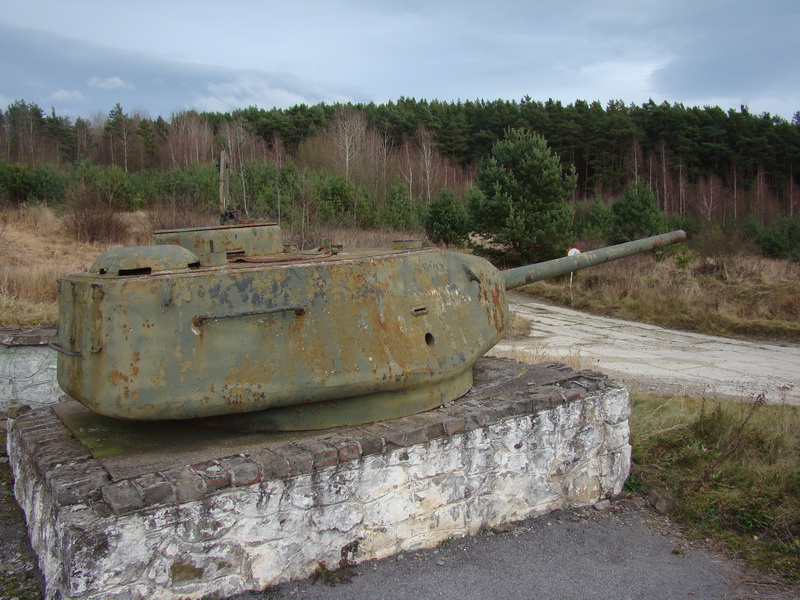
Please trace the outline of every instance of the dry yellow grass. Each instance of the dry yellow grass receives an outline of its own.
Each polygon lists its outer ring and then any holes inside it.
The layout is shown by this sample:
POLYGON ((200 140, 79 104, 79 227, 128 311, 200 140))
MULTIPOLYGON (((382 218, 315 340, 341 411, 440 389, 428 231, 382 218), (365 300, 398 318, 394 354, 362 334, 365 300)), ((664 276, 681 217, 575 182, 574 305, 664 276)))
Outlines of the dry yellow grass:
POLYGON ((606 264, 574 274, 571 289, 568 277, 538 283, 524 288, 527 292, 550 301, 591 312, 682 329, 729 336, 744 335, 800 342, 800 263, 749 256, 731 256, 712 258, 695 257, 685 262, 671 256, 659 262, 649 255, 641 255, 606 264))
POLYGON ((503 340, 512 341, 527 338, 530 333, 532 325, 532 321, 512 311, 510 314, 510 323, 503 340))
POLYGON ((519 362, 531 364, 551 363, 551 362, 564 364, 576 371, 593 368, 591 361, 582 356, 579 350, 571 349, 567 354, 554 354, 545 350, 543 344, 530 343, 520 344, 511 341, 510 345, 502 342, 490 350, 487 355, 502 358, 508 358, 519 362))
POLYGON ((53 264, 41 264, 28 266, 14 265, 0 265, 0 292, 11 298, 25 299, 32 302, 42 303, 55 302, 57 298, 56 280, 68 274, 70 270, 61 265, 53 264))
POLYGON ((28 328, 49 327, 56 323, 58 315, 57 305, 53 303, 39 303, 18 299, 0 290, 0 327, 28 328))
MULTIPOLYGON (((87 270, 97 255, 108 247, 74 242, 65 237, 62 220, 49 209, 41 206, 25 206, 18 209, 5 210, 0 217, 0 327, 53 326, 57 318, 57 280, 71 273, 87 270)), ((135 243, 143 235, 140 227, 132 229, 139 238, 133 237, 130 243, 135 243)), ((125 217, 135 223, 142 216, 130 215, 125 217)))

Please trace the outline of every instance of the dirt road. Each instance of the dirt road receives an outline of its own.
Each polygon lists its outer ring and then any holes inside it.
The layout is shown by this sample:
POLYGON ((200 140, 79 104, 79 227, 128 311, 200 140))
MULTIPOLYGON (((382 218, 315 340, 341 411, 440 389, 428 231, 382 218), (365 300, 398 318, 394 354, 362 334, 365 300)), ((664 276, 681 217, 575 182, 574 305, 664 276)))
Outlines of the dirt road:
POLYGON ((532 322, 531 335, 526 338, 510 342, 502 341, 491 353, 498 355, 526 355, 538 362, 553 360, 605 372, 630 388, 662 394, 685 394, 701 396, 752 399, 763 393, 767 402, 800 405, 800 346, 743 341, 667 329, 650 325, 591 315, 565 308, 542 304, 524 295, 510 294, 509 299, 512 310, 532 322))

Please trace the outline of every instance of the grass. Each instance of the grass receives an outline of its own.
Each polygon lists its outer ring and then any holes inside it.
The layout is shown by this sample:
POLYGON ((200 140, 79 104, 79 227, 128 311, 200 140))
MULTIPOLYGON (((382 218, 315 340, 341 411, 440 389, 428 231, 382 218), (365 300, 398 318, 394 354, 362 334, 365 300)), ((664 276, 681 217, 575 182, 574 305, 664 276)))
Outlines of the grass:
POLYGON ((532 325, 532 321, 512 311, 510 314, 510 322, 504 338, 507 341, 514 341, 528 338, 530 334, 532 325))
POLYGON ((55 303, 49 302, 33 302, 18 298, 0 288, 0 327, 28 328, 49 327, 56 323, 58 315, 58 309, 55 303))
POLYGON ((87 269, 96 255, 106 248, 100 246, 74 242, 65 236, 62 220, 46 207, 35 205, 5 211, 0 214, 0 327, 29 327, 54 325, 57 318, 57 279, 70 273, 87 269))
POLYGON ((730 337, 752 337, 800 343, 800 264, 754 256, 730 255, 715 257, 702 257, 685 250, 679 250, 662 256, 640 255, 601 265, 574 274, 570 284, 570 276, 539 282, 521 289, 525 292, 542 299, 589 312, 674 328, 730 337))
POLYGON ((521 362, 533 364, 550 363, 552 362, 565 364, 576 371, 592 368, 591 362, 581 355, 579 350, 570 350, 568 354, 561 354, 555 355, 546 350, 544 344, 536 344, 526 343, 524 346, 515 344, 513 340, 508 345, 501 342, 502 347, 496 347, 490 350, 488 355, 503 358, 508 358, 521 362))
POLYGON ((633 448, 633 468, 627 487, 628 491, 643 492, 656 488, 667 491, 677 502, 672 518, 687 526, 697 537, 719 539, 733 553, 763 571, 773 574, 788 583, 800 583, 800 434, 800 409, 786 405, 765 405, 757 399, 751 403, 713 402, 702 399, 679 397, 669 398, 632 394, 631 441, 633 448))

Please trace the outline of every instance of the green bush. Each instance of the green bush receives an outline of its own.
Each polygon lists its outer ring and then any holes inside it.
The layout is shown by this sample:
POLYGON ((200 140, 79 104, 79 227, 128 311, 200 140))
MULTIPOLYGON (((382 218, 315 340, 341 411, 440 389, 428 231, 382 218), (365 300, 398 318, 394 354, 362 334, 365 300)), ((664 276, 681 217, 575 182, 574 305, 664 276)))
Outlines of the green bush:
POLYGON ((279 216, 283 216, 283 205, 292 195, 291 187, 285 184, 281 169, 273 164, 260 161, 246 161, 242 166, 244 177, 248 191, 248 209, 253 218, 270 219, 277 220, 279 216))
POLYGON ((4 205, 19 205, 35 196, 35 184, 32 169, 24 165, 11 163, 4 161, 0 161, 0 199, 4 205))
POLYGON ((339 225, 350 223, 359 219, 358 211, 357 192, 355 185, 349 178, 343 175, 329 175, 318 173, 316 182, 318 202, 317 207, 317 215, 324 222, 339 225))
POLYGON ((424 228, 429 239, 435 243, 442 243, 462 246, 466 244, 471 226, 469 214, 464 203, 458 199, 450 189, 444 188, 430 204, 426 213, 424 221, 424 228))
POLYGON ((407 186, 403 183, 399 181, 390 187, 389 191, 386 197, 386 203, 381 212, 379 219, 382 226, 390 230, 398 230, 413 231, 419 229, 421 220, 418 208, 414 203, 407 186))
POLYGON ((168 194, 176 199, 192 201, 204 210, 211 210, 219 212, 219 174, 216 165, 191 164, 187 169, 178 168, 167 171, 166 180, 166 189, 168 194))
POLYGON ((627 186, 622 196, 612 204, 611 235, 610 242, 614 244, 622 243, 654 235, 665 231, 665 218, 658 208, 654 194, 648 185, 641 180, 636 180, 627 186))
POLYGON ((33 193, 36 200, 48 202, 63 202, 68 179, 66 173, 54 165, 47 164, 38 166, 33 169, 33 193))
POLYGON ((169 197, 168 188, 168 179, 167 172, 161 169, 151 169, 129 174, 132 191, 132 198, 131 202, 134 208, 141 209, 155 207, 166 201, 169 197))
POLYGON ((601 198, 596 198, 587 211, 584 203, 583 210, 576 211, 574 228, 578 238, 586 240, 593 240, 604 242, 608 240, 610 236, 612 217, 611 207, 601 198))
POLYGON ((769 227, 762 229, 756 236, 756 243, 766 256, 777 258, 786 258, 800 261, 800 218, 781 218, 772 223, 769 227))
POLYGON ((677 214, 670 214, 665 217, 665 229, 669 231, 680 230, 684 230, 690 238, 701 233, 701 231, 710 227, 716 227, 716 224, 712 222, 707 222, 702 225, 698 220, 690 216, 681 216, 677 214))

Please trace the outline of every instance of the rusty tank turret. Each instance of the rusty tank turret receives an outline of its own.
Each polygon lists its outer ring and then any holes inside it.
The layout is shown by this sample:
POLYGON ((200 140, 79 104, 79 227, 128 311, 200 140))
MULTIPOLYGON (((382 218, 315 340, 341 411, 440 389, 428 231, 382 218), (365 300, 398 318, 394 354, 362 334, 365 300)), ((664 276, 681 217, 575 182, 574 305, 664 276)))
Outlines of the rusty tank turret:
POLYGON ((349 250, 326 244, 314 251, 285 252, 279 227, 273 223, 248 223, 154 233, 154 245, 113 249, 99 256, 87 273, 74 274, 59 281, 58 380, 63 391, 100 415, 135 420, 192 419, 246 429, 312 429, 387 419, 431 409, 465 394, 472 385, 472 365, 502 338, 509 320, 506 290, 683 240, 686 234, 680 231, 502 272, 480 257, 405 243, 395 249, 349 250))

